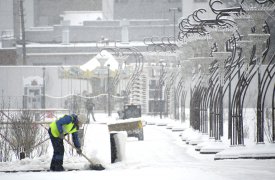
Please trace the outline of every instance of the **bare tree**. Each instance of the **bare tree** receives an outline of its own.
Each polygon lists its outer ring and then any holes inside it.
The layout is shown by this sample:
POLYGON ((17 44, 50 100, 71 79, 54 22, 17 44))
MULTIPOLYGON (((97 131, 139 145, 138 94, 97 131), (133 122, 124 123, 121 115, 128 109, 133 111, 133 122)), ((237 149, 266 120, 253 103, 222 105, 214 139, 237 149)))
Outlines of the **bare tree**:
POLYGON ((5 123, 9 120, 8 119, 5 115, 3 111, 3 110, 5 106, 5 101, 3 97, 3 89, 2 91, 2 95, 0 107, 0 162, 5 162, 10 161, 12 157, 12 153, 11 153, 13 148, 14 148, 13 144, 11 143, 7 137, 8 137, 9 132, 9 128, 7 124, 5 123))
POLYGON ((33 113, 29 111, 21 111, 21 112, 12 117, 11 116, 12 121, 11 126, 11 133, 12 141, 16 148, 15 152, 17 156, 21 153, 19 152, 24 152, 26 156, 30 158, 37 155, 40 156, 44 154, 47 150, 47 143, 45 146, 44 141, 49 139, 48 138, 44 139, 46 133, 40 125, 36 123, 34 123, 34 113, 33 113))
POLYGON ((8 127, 5 123, 4 125, 3 123, 5 119, 2 113, 0 115, 0 162, 6 162, 11 160, 11 153, 12 147, 10 143, 6 138, 6 137, 8 133, 8 127))

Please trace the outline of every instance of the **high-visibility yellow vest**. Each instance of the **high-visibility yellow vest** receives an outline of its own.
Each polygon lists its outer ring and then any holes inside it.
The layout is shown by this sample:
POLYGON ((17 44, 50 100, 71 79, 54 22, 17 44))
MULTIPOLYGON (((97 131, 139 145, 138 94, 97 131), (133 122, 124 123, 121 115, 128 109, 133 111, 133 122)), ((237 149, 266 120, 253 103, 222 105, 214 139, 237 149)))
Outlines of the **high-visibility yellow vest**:
MULTIPOLYGON (((63 125, 62 127, 63 129, 63 134, 71 134, 75 132, 77 132, 77 128, 75 126, 74 128, 74 123, 71 122, 71 123, 63 125)), ((51 132, 54 137, 59 137, 60 134, 58 129, 57 126, 56 121, 55 121, 50 124, 51 132)), ((57 122, 59 120, 58 118, 57 122)))

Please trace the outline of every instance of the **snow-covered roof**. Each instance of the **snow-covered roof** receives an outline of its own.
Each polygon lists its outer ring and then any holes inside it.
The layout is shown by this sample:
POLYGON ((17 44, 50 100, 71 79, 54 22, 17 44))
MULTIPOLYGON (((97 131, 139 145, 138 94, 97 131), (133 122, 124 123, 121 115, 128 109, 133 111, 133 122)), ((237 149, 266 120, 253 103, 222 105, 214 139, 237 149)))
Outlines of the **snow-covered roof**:
POLYGON ((113 55, 106 50, 103 50, 90 60, 86 63, 80 66, 80 69, 84 71, 92 71, 99 67, 108 67, 106 66, 110 65, 110 70, 114 71, 118 69, 119 65, 118 61, 115 59, 113 55))
POLYGON ((64 11, 64 14, 61 15, 64 21, 69 21, 69 24, 72 25, 83 25, 84 20, 85 21, 100 20, 104 19, 103 18, 103 12, 101 11, 64 11))

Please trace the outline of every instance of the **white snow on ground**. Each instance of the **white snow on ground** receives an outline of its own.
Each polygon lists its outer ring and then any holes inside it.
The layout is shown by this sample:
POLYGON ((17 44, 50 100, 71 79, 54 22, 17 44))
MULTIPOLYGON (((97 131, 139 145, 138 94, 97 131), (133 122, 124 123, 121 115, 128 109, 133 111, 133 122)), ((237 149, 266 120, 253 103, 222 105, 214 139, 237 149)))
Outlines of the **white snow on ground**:
MULTIPOLYGON (((195 179, 210 180, 225 180, 229 179, 238 180, 270 180, 275 178, 275 159, 264 160, 246 159, 224 160, 214 161, 215 155, 206 155, 200 154, 195 150, 195 146, 188 145, 180 139, 181 132, 174 132, 164 126, 159 126, 151 122, 161 122, 161 119, 149 117, 142 117, 153 125, 148 125, 144 127, 144 141, 139 141, 135 138, 127 138, 125 146, 125 160, 112 164, 105 162, 106 170, 100 171, 88 170, 87 167, 89 164, 85 159, 78 156, 73 157, 65 156, 64 168, 76 168, 83 169, 80 171, 58 172, 31 172, 9 173, 0 173, 0 180, 61 180, 59 179, 73 180, 77 179, 84 180, 86 179, 115 180, 129 179, 134 180, 146 179, 171 180, 195 179)), ((34 159, 27 159, 20 161, 16 161, 8 163, 0 163, 0 170, 31 169, 48 169, 51 158, 51 151, 49 155, 34 159)), ((96 157, 99 161, 104 161, 102 157, 107 151, 103 152, 104 148, 109 148, 106 142, 106 136, 104 128, 92 128, 93 132, 91 136, 97 136, 102 142, 93 138, 90 139, 90 143, 85 143, 84 153, 96 157)), ((111 120, 106 117, 102 116, 98 119, 105 122, 111 120)), ((171 119, 169 124, 174 123, 171 119)), ((265 145, 260 146, 263 150, 265 145)), ((271 148, 269 144, 266 148, 271 148)), ((104 160, 108 162, 108 157, 104 160)), ((169 121, 167 118, 165 121, 169 121)))

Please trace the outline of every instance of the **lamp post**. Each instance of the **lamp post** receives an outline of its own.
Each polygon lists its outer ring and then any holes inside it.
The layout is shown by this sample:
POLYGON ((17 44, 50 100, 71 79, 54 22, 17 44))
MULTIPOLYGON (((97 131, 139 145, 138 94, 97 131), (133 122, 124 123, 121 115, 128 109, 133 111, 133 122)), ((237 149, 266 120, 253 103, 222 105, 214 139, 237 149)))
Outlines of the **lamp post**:
POLYGON ((172 10, 173 14, 173 33, 174 41, 176 41, 176 28, 175 30, 176 19, 175 14, 176 16, 176 11, 179 12, 181 12, 181 9, 179 8, 169 8, 169 12, 171 12, 172 10))
POLYGON ((108 115, 110 118, 111 114, 111 110, 110 95, 110 83, 109 85, 110 79, 110 64, 107 64, 107 71, 108 69, 107 73, 108 71, 107 78, 107 86, 108 100, 107 99, 108 103, 108 115))
POLYGON ((159 104, 160 102, 159 107, 160 115, 160 119, 162 119, 162 112, 164 108, 163 107, 164 104, 162 99, 162 95, 163 91, 162 93, 163 89, 162 91, 163 81, 164 67, 164 63, 162 59, 160 61, 161 69, 160 74, 159 85, 160 89, 159 96, 160 99, 159 104))
POLYGON ((44 67, 42 68, 43 72, 43 88, 42 92, 43 90, 42 94, 43 92, 42 100, 42 104, 41 105, 42 109, 45 109, 45 103, 46 105, 45 100, 45 72, 46 68, 44 67))

